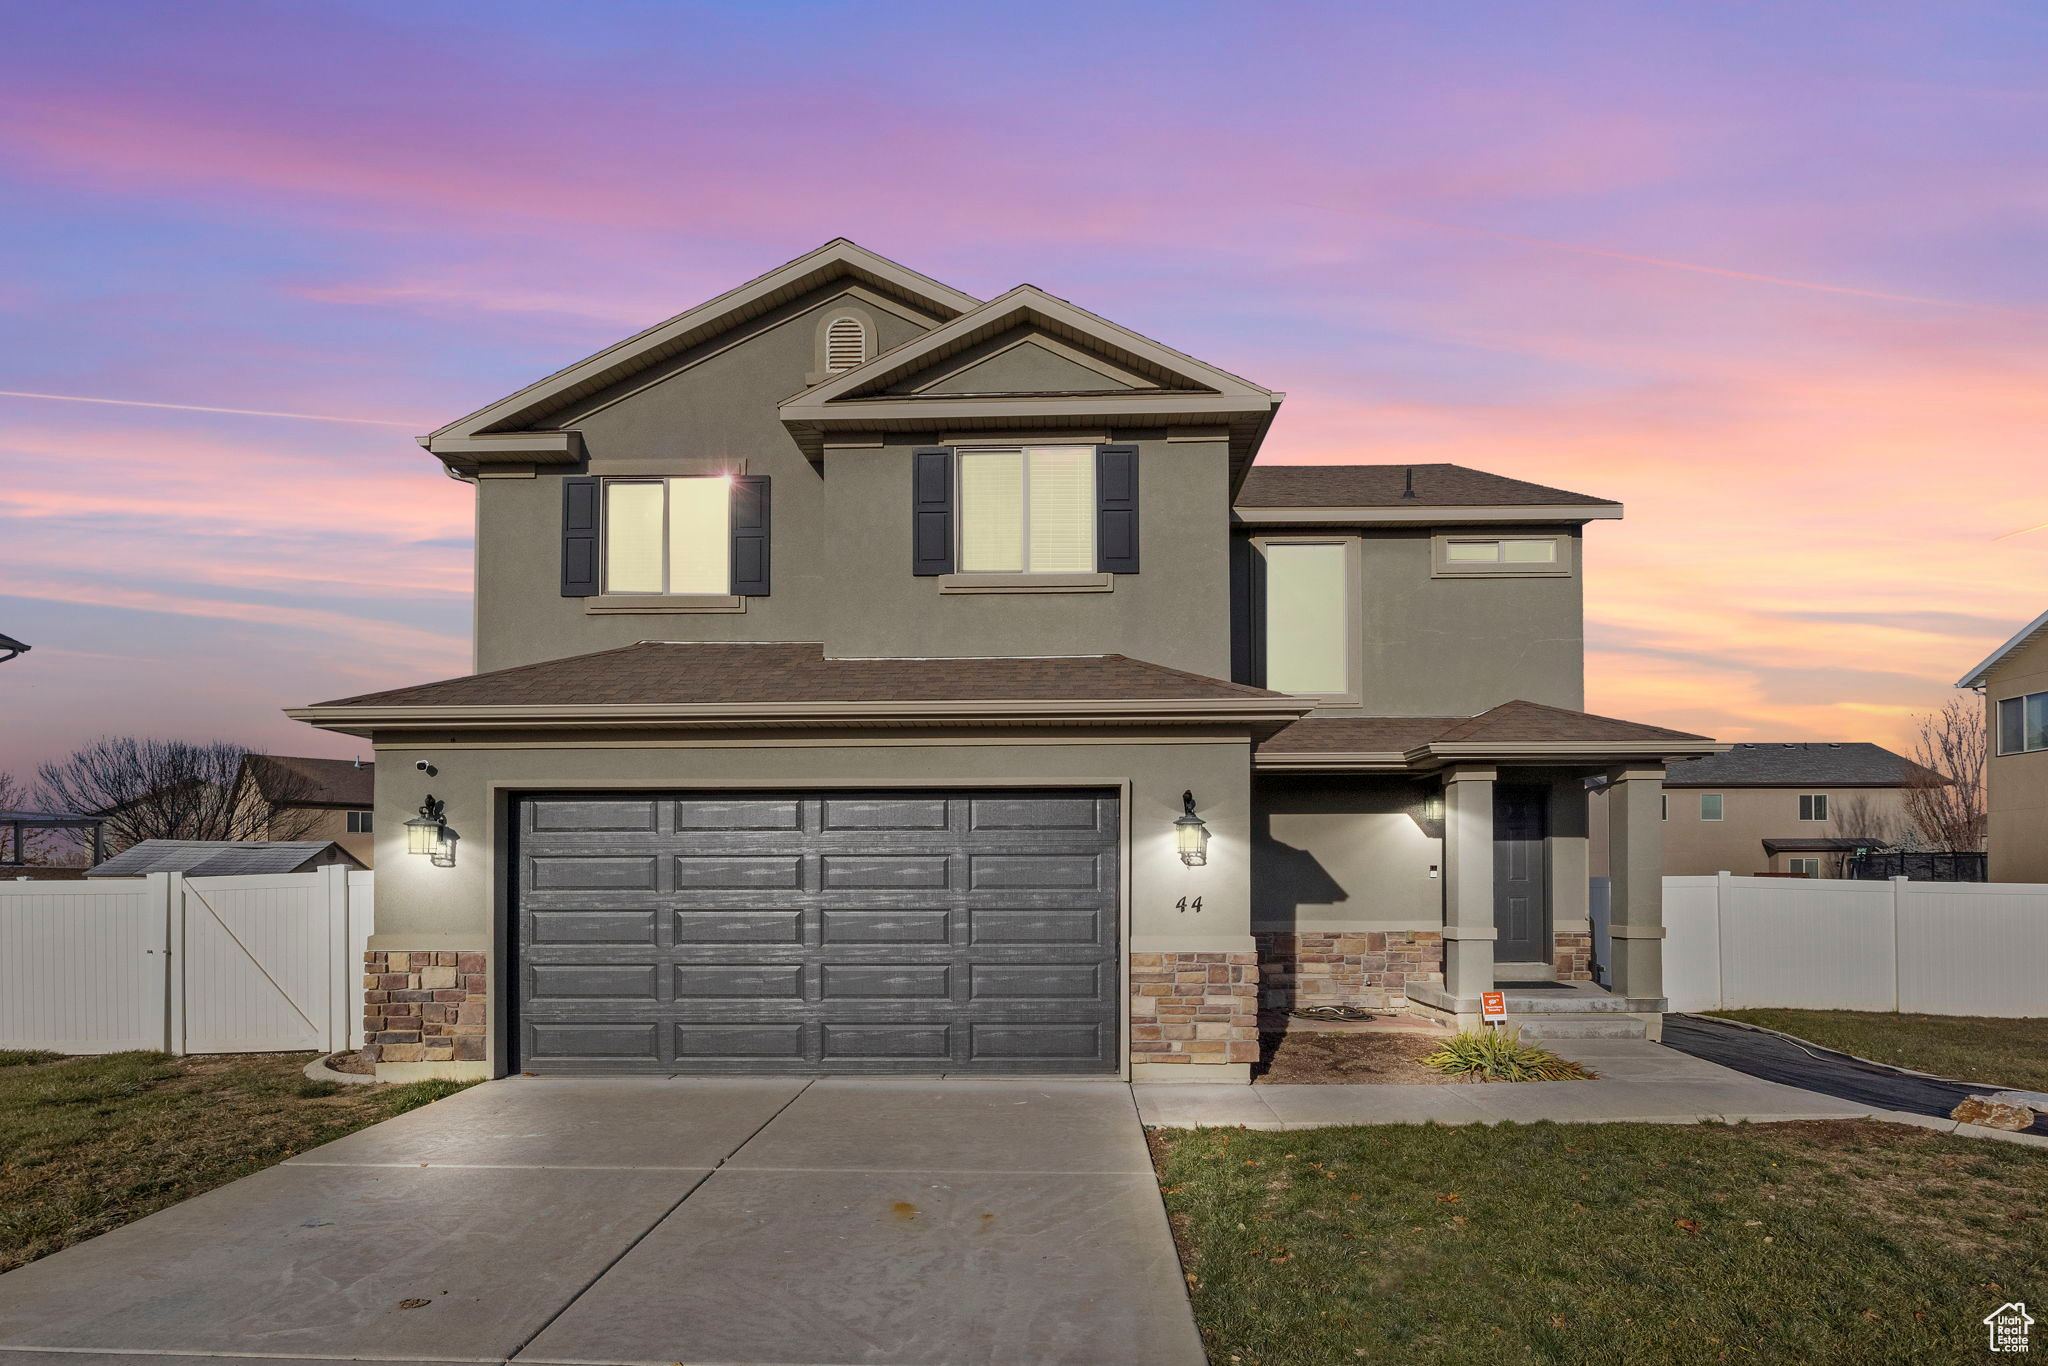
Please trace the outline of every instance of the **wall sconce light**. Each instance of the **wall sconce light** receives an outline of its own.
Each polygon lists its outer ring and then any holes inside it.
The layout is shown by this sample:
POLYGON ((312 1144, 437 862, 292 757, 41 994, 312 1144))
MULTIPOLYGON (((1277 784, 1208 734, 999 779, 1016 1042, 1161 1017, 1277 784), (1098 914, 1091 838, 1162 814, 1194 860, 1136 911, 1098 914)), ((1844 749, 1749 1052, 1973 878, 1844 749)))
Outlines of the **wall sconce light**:
POLYGON ((454 864, 453 835, 448 831, 444 812, 445 804, 428 794, 419 808, 419 814, 405 823, 408 854, 429 856, 434 866, 448 867, 454 864))
POLYGON ((1425 793, 1423 800, 1423 820, 1431 822, 1442 822, 1445 817, 1445 800, 1442 789, 1425 793))
POLYGON ((1196 813, 1194 798, 1190 789, 1183 794, 1184 814, 1174 822, 1177 847, 1182 862, 1188 866, 1202 866, 1206 865, 1207 827, 1196 813))

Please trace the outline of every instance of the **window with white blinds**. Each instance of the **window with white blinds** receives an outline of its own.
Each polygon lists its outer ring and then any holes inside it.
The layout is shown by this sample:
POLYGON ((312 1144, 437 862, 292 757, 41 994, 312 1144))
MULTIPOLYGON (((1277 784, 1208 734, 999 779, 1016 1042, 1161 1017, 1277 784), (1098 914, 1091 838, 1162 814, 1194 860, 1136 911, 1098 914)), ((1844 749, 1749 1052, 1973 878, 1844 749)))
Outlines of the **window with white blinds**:
POLYGON ((604 592, 608 594, 720 595, 731 593, 731 479, 722 476, 659 480, 607 480, 603 488, 604 592))
POLYGON ((1037 573, 1092 572, 1095 567, 1095 448, 1071 446, 962 451, 959 456, 959 569, 968 573, 1037 573))
POLYGON ((858 367, 867 360, 867 331, 861 321, 852 317, 839 317, 828 325, 826 339, 826 369, 833 373, 844 372, 858 367))

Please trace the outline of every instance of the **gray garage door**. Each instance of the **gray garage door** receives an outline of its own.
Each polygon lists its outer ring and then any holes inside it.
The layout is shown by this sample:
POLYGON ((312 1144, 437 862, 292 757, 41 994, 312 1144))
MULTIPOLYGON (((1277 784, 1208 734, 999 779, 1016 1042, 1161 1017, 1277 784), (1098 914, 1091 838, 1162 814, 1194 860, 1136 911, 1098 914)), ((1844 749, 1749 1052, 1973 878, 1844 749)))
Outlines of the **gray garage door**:
POLYGON ((515 1036, 522 1070, 540 1072, 1115 1072, 1119 1037, 1117 798, 1101 792, 1037 791, 534 794, 515 806, 515 1036))

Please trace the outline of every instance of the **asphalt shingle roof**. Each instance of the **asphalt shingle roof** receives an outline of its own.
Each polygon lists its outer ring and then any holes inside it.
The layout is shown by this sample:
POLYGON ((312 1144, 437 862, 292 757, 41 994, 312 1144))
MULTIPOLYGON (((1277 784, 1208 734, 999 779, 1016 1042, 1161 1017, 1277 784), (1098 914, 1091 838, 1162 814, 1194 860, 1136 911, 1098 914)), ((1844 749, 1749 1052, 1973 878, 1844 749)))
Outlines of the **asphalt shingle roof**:
POLYGON ((374 793, 374 764, 344 759, 270 755, 249 755, 250 777, 265 799, 284 799, 287 804, 327 805, 369 808, 374 793))
POLYGON ((1423 464, 1415 465, 1256 465, 1249 473, 1235 501, 1241 507, 1526 506, 1619 506, 1611 500, 1518 480, 1454 464, 1423 464), (1404 497, 1411 470, 1415 497, 1404 497))
POLYGON ((1665 786, 1716 787, 1757 786, 1900 786, 1916 781, 1947 782, 1937 774, 1900 755, 1870 742, 1741 742, 1722 754, 1672 764, 1665 786))
POLYGON ((1401 717, 1307 718, 1288 725, 1258 746, 1259 753, 1397 753, 1431 742, 1471 744, 1545 742, 1623 743, 1702 742, 1708 737, 1514 699, 1473 717, 1401 717))
POLYGON ((195 841, 152 839, 143 841, 89 869, 88 877, 133 877, 158 872, 179 872, 196 876, 219 876, 293 872, 330 850, 340 850, 332 841, 195 841))
POLYGON ((630 646, 327 702, 319 706, 677 705, 731 703, 898 702, 1086 700, 1186 700, 1277 697, 1281 694, 1115 655, 933 659, 828 659, 819 643, 751 644, 644 642, 630 646))

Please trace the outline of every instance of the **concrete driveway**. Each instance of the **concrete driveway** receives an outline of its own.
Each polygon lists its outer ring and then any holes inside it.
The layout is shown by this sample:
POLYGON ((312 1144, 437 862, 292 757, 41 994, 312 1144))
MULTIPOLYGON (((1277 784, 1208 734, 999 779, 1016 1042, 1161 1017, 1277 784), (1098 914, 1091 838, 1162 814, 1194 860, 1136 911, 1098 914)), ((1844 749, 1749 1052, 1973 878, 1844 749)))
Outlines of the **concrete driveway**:
POLYGON ((0 1366, 179 1365, 188 1361, 346 1361, 931 1366, 1201 1366, 1204 1360, 1128 1086, 1091 1082, 697 1079, 516 1079, 485 1084, 336 1142, 0 1277, 0 1366))

